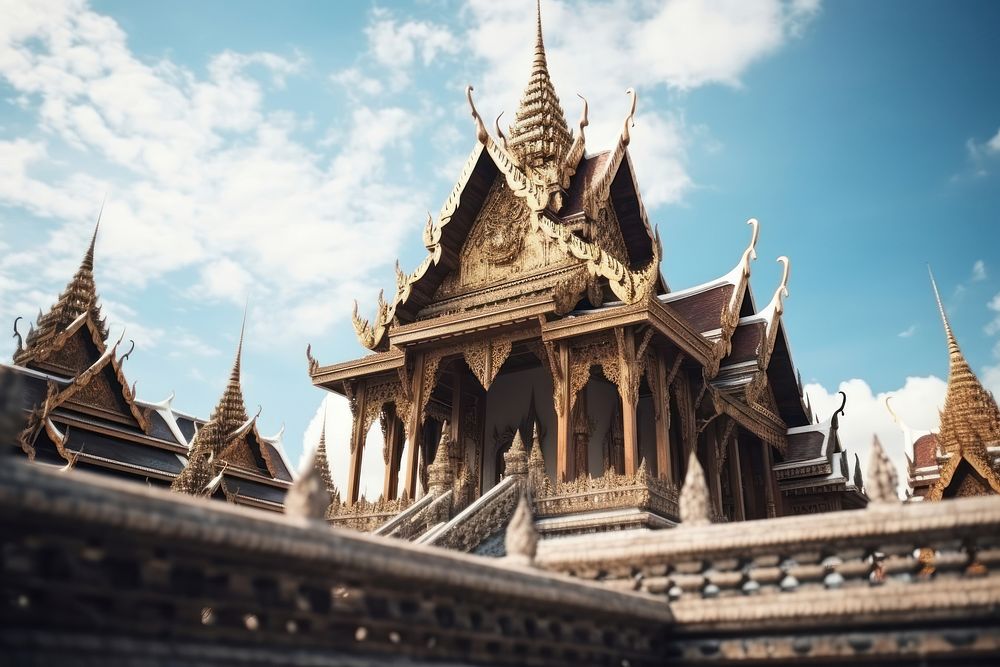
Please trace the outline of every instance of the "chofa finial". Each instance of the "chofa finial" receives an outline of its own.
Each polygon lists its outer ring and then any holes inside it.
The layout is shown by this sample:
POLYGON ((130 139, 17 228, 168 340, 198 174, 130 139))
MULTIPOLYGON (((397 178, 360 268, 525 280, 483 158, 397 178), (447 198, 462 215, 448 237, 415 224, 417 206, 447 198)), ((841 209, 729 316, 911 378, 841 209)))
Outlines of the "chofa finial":
POLYGON ((631 99, 630 109, 623 125, 621 140, 626 147, 630 142, 630 127, 634 127, 634 117, 637 105, 637 94, 634 88, 629 87, 626 91, 626 95, 630 95, 631 99))
POLYGON ((472 85, 468 85, 466 88, 466 95, 473 119, 476 125, 477 135, 477 140, 484 145, 488 142, 488 133, 482 119, 475 106, 472 96, 474 89, 472 85))
POLYGON ((507 150, 508 147, 507 142, 507 138, 504 133, 499 122, 505 111, 501 111, 498 115, 495 120, 495 129, 498 137, 503 148, 507 150))
POLYGON ((750 262, 757 259, 757 254, 755 249, 759 236, 759 224, 758 220, 754 218, 749 218, 746 223, 752 227, 752 234, 750 242, 743 254, 741 261, 745 275, 749 275, 750 271, 750 262))
POLYGON ((847 400, 847 396, 845 392, 839 391, 838 393, 842 396, 842 401, 840 407, 836 410, 834 412, 831 418, 831 424, 832 428, 839 428, 839 416, 844 416, 845 414, 844 408, 845 408, 847 400))
POLYGON ((578 124, 580 137, 582 137, 584 132, 585 127, 589 126, 589 118, 588 114, 589 110, 589 105, 587 99, 581 94, 577 93, 577 95, 583 102, 583 108, 581 117, 578 124))

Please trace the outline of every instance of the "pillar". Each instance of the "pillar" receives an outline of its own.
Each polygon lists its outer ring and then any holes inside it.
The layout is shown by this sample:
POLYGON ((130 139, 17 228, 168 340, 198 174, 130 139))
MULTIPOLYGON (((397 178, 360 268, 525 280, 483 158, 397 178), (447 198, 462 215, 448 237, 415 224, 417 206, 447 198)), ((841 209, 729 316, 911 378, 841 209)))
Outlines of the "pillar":
POLYGON ((706 458, 706 473, 708 477, 710 496, 714 510, 718 515, 722 515, 721 473, 719 462, 717 444, 718 436, 715 422, 708 424, 704 431, 705 435, 704 442, 706 458))
POLYGON ((559 377, 553 379, 555 390, 558 394, 557 406, 562 406, 557 412, 557 457, 556 474, 557 482, 571 481, 574 470, 572 444, 572 411, 570 391, 570 349, 568 343, 558 343, 556 363, 559 377))
POLYGON ((778 516, 776 492, 774 483, 773 460, 771 450, 771 446, 767 443, 761 440, 762 454, 762 472, 764 479, 765 500, 767 509, 766 516, 770 518, 778 516))
POLYGON ((422 425, 423 387, 423 377, 425 362, 423 353, 415 353, 413 371, 410 379, 411 385, 410 397, 412 401, 409 416, 407 434, 409 441, 407 450, 406 469, 404 481, 404 491, 409 499, 416 498, 418 475, 418 464, 422 425))
POLYGON ((742 469, 737 438, 734 433, 726 444, 728 451, 728 461, 734 508, 733 521, 742 521, 746 520, 746 512, 744 504, 744 499, 742 475, 742 469))
POLYGON ((619 352, 619 362, 621 366, 620 380, 622 384, 619 388, 622 404, 624 461, 625 475, 634 475, 639 465, 638 432, 636 415, 638 396, 638 369, 636 361, 635 339, 631 329, 617 330, 616 335, 620 343, 619 352))
POLYGON ((656 433, 656 452, 657 474, 658 478, 666 480, 673 480, 673 473, 670 452, 670 401, 666 360, 662 354, 658 352, 655 354, 656 366, 655 380, 659 386, 658 396, 661 404, 655 412, 657 416, 655 425, 656 433))
POLYGON ((355 396, 355 411, 353 417, 351 452, 348 477, 347 500, 348 505, 353 505, 358 499, 361 467, 367 434, 363 428, 364 416, 366 409, 366 383, 363 379, 359 384, 355 396))
POLYGON ((388 460, 386 464, 383 491, 383 497, 388 500, 396 499, 398 486, 400 461, 404 438, 404 430, 403 425, 397 414, 395 406, 387 406, 385 418, 387 423, 387 430, 385 434, 388 456, 388 460))

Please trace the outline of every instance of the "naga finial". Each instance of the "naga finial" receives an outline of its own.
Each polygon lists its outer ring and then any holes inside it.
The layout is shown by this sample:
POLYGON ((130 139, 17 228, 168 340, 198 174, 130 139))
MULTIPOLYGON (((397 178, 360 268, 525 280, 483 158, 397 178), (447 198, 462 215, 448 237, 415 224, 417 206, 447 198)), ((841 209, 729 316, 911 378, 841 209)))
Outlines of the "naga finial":
POLYGON ((630 135, 629 128, 634 126, 634 117, 637 105, 637 94, 634 88, 631 87, 626 90, 626 94, 631 96, 631 103, 629 112, 623 124, 622 137, 622 143, 626 146, 630 143, 630 135))
POLYGON ((508 146, 507 143, 507 139, 501 128, 500 123, 500 118, 503 116, 504 112, 502 110, 495 120, 495 128, 497 135, 504 150, 507 150, 508 146))
POLYGON ((789 293, 787 288, 790 274, 790 262, 787 256, 779 256, 776 261, 783 265, 783 271, 781 281, 774 294, 772 301, 775 307, 776 315, 783 312, 783 300, 787 297, 789 293))
POLYGON ((119 358, 118 363, 120 366, 124 361, 129 359, 131 354, 135 348, 135 343, 133 339, 130 339, 130 347, 128 351, 119 358))
POLYGON ((17 328, 19 320, 23 319, 20 315, 14 320, 13 327, 13 337, 17 339, 17 352, 21 352, 23 345, 23 339, 17 328))
POLYGON ((752 236, 749 244, 743 254, 742 261, 744 275, 749 275, 750 271, 750 262, 757 259, 755 247, 759 237, 759 224, 758 220, 754 218, 750 218, 746 223, 752 226, 752 236))
POLYGON ((312 375, 317 370, 319 365, 317 360, 313 357, 311 349, 311 343, 307 344, 306 353, 309 371, 312 375))
POLYGON ((589 106, 588 102, 585 97, 578 93, 576 94, 583 102, 583 111, 578 125, 579 127, 580 136, 583 137, 585 127, 589 126, 589 120, 588 116, 589 106))
POLYGON ((468 103, 470 107, 471 113, 476 125, 477 135, 477 140, 481 143, 485 145, 488 139, 488 133, 482 119, 475 106, 472 96, 474 89, 472 85, 468 85, 466 88, 466 95, 468 103))
POLYGON ((423 241, 425 246, 428 250, 432 250, 436 243, 435 240, 435 223, 430 212, 428 210, 427 217, 427 221, 424 228, 423 235, 423 241))
POLYGON ((403 270, 398 259, 395 261, 395 267, 397 294, 401 294, 406 286, 407 276, 403 270))
POLYGON ((833 414, 831 418, 831 424, 832 428, 839 428, 839 416, 845 416, 845 408, 847 400, 847 396, 844 391, 837 392, 841 395, 842 399, 841 405, 839 407, 833 414))

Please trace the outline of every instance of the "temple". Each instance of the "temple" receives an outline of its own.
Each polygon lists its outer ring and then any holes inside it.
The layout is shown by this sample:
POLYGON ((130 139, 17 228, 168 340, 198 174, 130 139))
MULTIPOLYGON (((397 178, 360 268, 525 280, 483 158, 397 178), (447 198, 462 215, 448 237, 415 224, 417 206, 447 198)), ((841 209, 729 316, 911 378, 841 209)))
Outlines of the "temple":
POLYGON ((660 273, 661 239, 647 218, 629 149, 637 98, 633 89, 617 141, 611 150, 590 153, 586 144, 587 102, 577 126, 571 130, 549 74, 539 11, 531 74, 510 128, 488 130, 467 87, 476 140, 453 191, 436 217, 429 216, 423 234, 427 257, 409 274, 397 266, 394 292, 388 300, 381 293, 372 319, 353 313, 358 340, 373 353, 357 359, 324 367, 306 350, 313 384, 348 398, 353 416, 348 481, 344 497, 329 510, 333 523, 469 550, 485 550, 516 506, 513 477, 531 476, 535 520, 542 535, 675 526, 679 519, 678 494, 692 451, 707 475, 711 520, 736 521, 863 507, 866 502, 860 470, 839 442, 837 413, 814 420, 792 360, 783 318, 790 272, 790 260, 779 256, 784 275, 762 308, 749 286, 760 224, 747 221, 748 245, 729 270, 708 283, 674 291, 660 273), (367 433, 377 419, 383 429, 384 484, 378 501, 359 497, 359 480, 367 433))
POLYGON ((279 511, 292 478, 279 435, 269 439, 258 434, 255 418, 247 418, 240 385, 240 358, 242 333, 230 381, 217 409, 207 422, 172 409, 173 395, 158 403, 140 401, 124 375, 123 366, 135 348, 130 340, 128 352, 121 353, 124 331, 115 342, 109 340, 94 280, 94 258, 99 222, 79 268, 49 311, 40 315, 23 340, 15 323, 14 330, 17 343, 12 365, 4 365, 18 375, 23 389, 22 407, 27 419, 16 443, 28 458, 41 464, 89 470, 154 486, 171 486, 176 490, 227 499, 231 502, 279 511), (204 484, 194 489, 192 483, 204 471, 210 472, 204 484), (199 455, 210 448, 210 457, 199 455))
POLYGON ((909 497, 910 501, 932 501, 963 496, 1000 494, 1000 413, 995 398, 982 385, 963 355, 951 327, 932 273, 931 283, 945 332, 949 359, 948 384, 938 432, 918 431, 911 428, 894 413, 887 398, 887 408, 903 432, 907 458, 909 497))

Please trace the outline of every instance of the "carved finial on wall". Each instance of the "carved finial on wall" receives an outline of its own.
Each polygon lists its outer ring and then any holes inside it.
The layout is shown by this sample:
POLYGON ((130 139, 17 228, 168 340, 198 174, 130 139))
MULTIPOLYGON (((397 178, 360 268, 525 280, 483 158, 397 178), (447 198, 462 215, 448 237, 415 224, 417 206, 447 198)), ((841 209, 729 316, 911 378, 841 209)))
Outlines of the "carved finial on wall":
POLYGON ((306 519, 322 520, 326 517, 331 501, 331 496, 326 487, 325 481, 316 463, 316 451, 314 450, 309 456, 304 469, 294 481, 286 495, 284 505, 284 513, 288 516, 306 519))
POLYGON ((692 451, 689 458, 684 482, 679 499, 679 512, 681 521, 683 526, 703 525, 711 522, 709 492, 703 469, 697 458, 696 452, 692 451))
POLYGON ((865 490, 872 504, 887 503, 898 503, 899 499, 897 491, 898 478, 896 469, 883 448, 876 434, 873 438, 871 454, 868 469, 866 474, 867 482, 865 490))
POLYGON ((525 475, 528 471, 528 456, 519 428, 514 434, 512 443, 508 451, 504 454, 505 472, 505 476, 516 475, 525 475))
POLYGON ((428 491, 435 496, 442 494, 452 487, 454 480, 454 471, 452 467, 450 452, 451 432, 447 421, 443 421, 441 437, 432 463, 428 468, 428 491))
POLYGON ((533 516, 530 503, 526 495, 522 494, 514 513, 507 527, 505 538, 506 561, 516 565, 529 566, 533 564, 536 555, 539 536, 535 528, 533 516))

